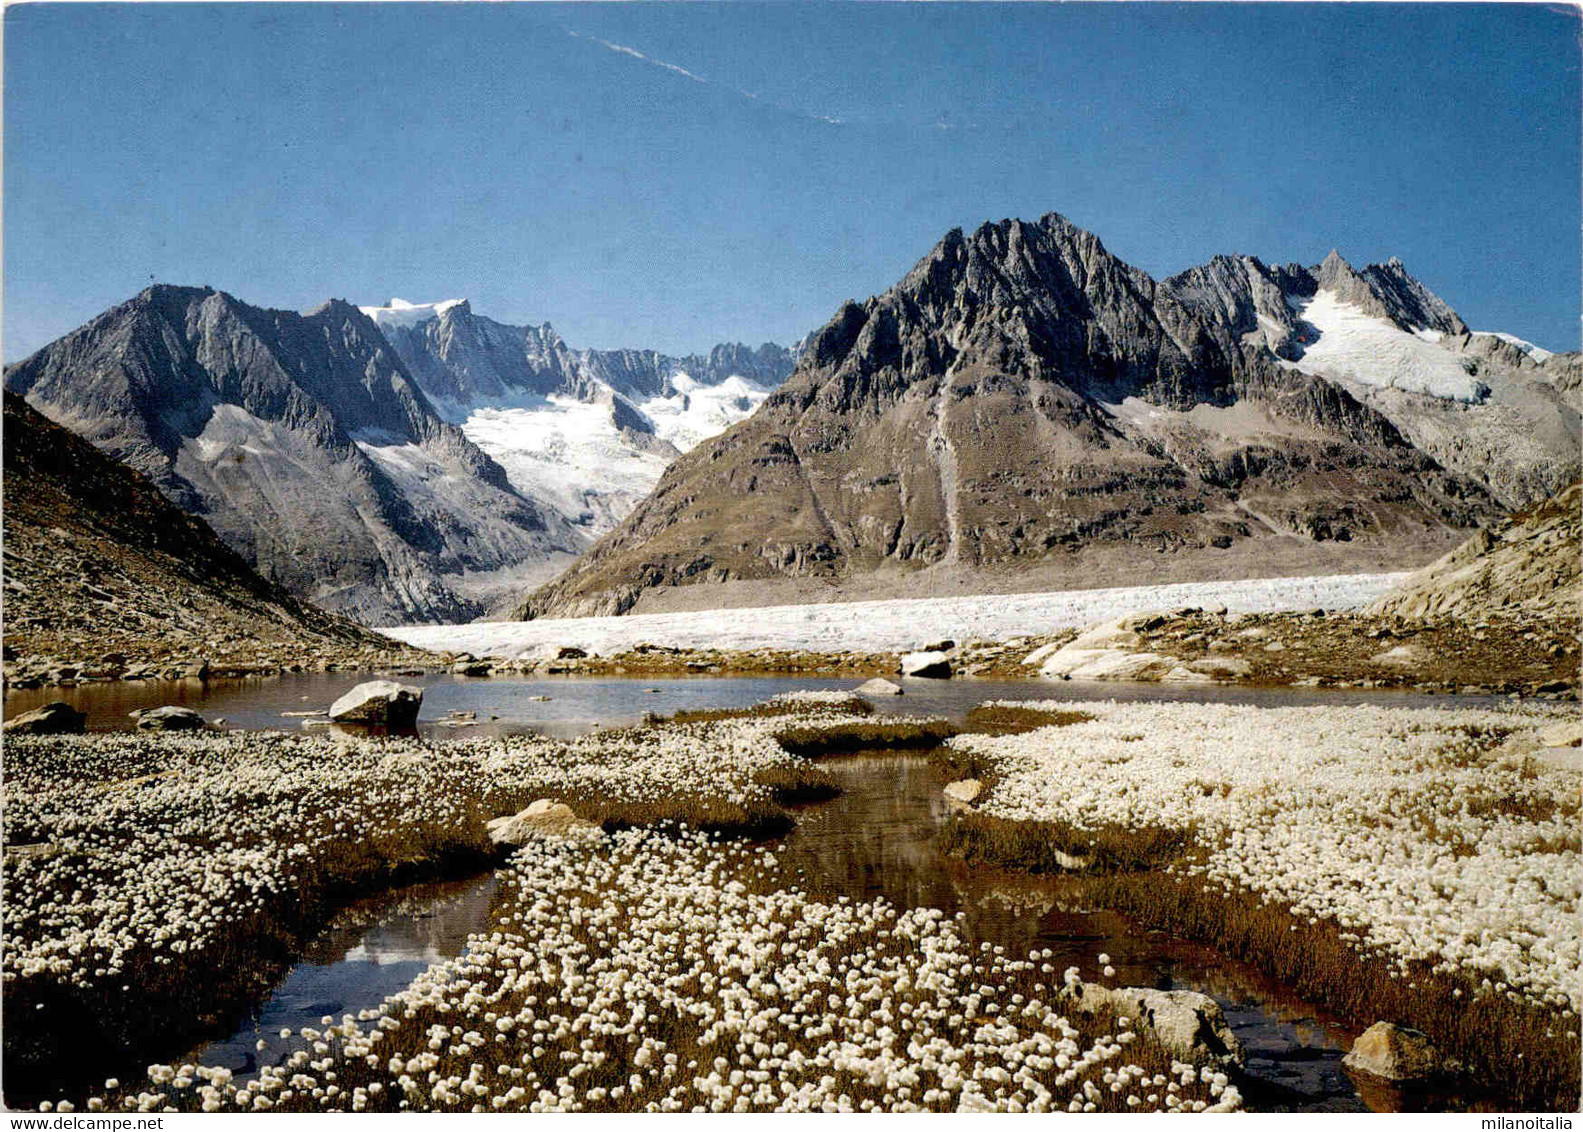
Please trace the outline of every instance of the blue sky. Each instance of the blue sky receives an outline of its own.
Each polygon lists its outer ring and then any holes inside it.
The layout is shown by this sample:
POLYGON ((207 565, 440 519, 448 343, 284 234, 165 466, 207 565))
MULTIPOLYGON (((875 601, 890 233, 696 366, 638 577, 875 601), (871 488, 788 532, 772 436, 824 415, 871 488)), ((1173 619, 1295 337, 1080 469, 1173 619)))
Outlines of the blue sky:
POLYGON ((1579 32, 1576 13, 1534 5, 877 5, 747 3, 670 5, 20 5, 5 12, 5 357, 15 360, 157 280, 215 286, 262 305, 306 309, 333 295, 361 303, 470 296, 476 310, 508 322, 553 322, 573 345, 695 351, 722 339, 788 342, 824 322, 844 299, 883 291, 952 227, 1057 210, 1157 277, 1232 251, 1312 264, 1334 246, 1357 265, 1397 255, 1477 328, 1510 330, 1556 350, 1579 347, 1579 32))

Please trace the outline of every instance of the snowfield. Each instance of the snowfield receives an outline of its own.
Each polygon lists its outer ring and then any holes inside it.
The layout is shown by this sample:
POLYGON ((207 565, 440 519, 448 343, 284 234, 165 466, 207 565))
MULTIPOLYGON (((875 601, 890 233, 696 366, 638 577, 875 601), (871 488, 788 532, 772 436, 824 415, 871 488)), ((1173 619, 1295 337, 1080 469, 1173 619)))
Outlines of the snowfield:
POLYGON ((1385 320, 1368 315, 1356 306, 1342 302, 1332 291, 1320 290, 1313 298, 1296 304, 1299 316, 1318 333, 1318 339, 1305 344, 1301 358, 1288 366, 1325 377, 1372 386, 1395 388, 1468 403, 1482 402, 1490 390, 1464 368, 1459 357, 1439 345, 1439 334, 1425 329, 1411 335, 1385 320))
POLYGON ((751 415, 772 391, 734 374, 715 386, 702 385, 685 372, 678 372, 669 378, 666 394, 639 402, 638 407, 655 426, 658 435, 684 452, 751 415))
POLYGON ((392 297, 386 306, 360 306, 359 310, 370 318, 382 329, 398 327, 411 327, 441 315, 449 309, 462 303, 465 299, 452 299, 429 303, 412 303, 400 298, 392 297))
POLYGON ((612 530, 655 486, 671 459, 661 452, 640 450, 616 426, 609 404, 587 403, 553 394, 546 398, 530 398, 528 404, 469 409, 459 424, 466 436, 502 465, 512 486, 531 499, 549 504, 587 532, 591 539, 612 530))
POLYGON ((679 648, 766 649, 817 651, 903 651, 944 639, 995 641, 1046 634, 1148 609, 1225 605, 1229 611, 1251 613, 1313 608, 1350 609, 1365 606, 1399 584, 1406 572, 1194 583, 1042 593, 800 605, 678 613, 441 626, 398 626, 380 631, 418 648, 511 658, 530 656, 547 646, 577 646, 594 655, 613 655, 645 642, 679 648))

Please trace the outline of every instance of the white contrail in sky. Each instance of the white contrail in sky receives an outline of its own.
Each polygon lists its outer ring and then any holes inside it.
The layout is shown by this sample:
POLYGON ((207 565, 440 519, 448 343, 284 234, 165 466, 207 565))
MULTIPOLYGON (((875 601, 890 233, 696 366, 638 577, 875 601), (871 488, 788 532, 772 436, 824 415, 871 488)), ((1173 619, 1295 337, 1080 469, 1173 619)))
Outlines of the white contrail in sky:
MULTIPOLYGON (((583 34, 569 29, 564 29, 569 36, 587 40, 612 52, 628 56, 653 66, 667 70, 701 85, 712 86, 721 85, 711 80, 703 77, 682 67, 648 55, 631 47, 605 40, 596 36, 583 34)), ((843 119, 833 116, 811 114, 786 107, 779 104, 761 100, 757 94, 737 88, 732 88, 741 97, 811 121, 838 126, 843 124, 843 119)))

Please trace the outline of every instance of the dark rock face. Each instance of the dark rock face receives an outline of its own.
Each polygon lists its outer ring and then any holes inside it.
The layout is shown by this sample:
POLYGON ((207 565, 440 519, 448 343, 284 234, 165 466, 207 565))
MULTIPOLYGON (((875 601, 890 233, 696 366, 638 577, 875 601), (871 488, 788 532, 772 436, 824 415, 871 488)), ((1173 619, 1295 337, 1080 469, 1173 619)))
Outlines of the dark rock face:
POLYGON ((3 725, 5 734, 26 735, 83 734, 87 716, 64 702, 55 701, 6 720, 3 725))
POLYGON ((502 469, 436 413, 376 325, 356 308, 337 299, 306 315, 253 307, 214 290, 156 285, 6 371, 6 385, 40 411, 145 473, 182 509, 201 516, 260 573, 304 597, 367 622, 460 619, 482 611, 479 578, 529 562, 569 556, 582 547, 577 535, 512 490, 502 469))
MULTIPOLYGON (((623 613, 654 588, 744 580, 859 577, 881 570, 981 571, 1016 569, 1104 549, 1112 562, 1168 553, 1195 562, 1251 539, 1290 550, 1325 544, 1332 556, 1363 551, 1417 565, 1452 532, 1490 521, 1500 510, 1480 484, 1451 475, 1407 442, 1391 422, 1335 383, 1281 366, 1277 355, 1297 350, 1302 329, 1284 296, 1314 291, 1323 279, 1367 287, 1336 255, 1314 272, 1227 257, 1161 283, 1110 255, 1096 237, 1053 214, 1036 223, 1013 220, 950 233, 892 289, 863 303, 848 302, 808 341, 796 371, 752 418, 681 457, 642 506, 559 579, 532 594, 517 612, 522 617, 623 613)), ((1438 316, 1429 297, 1400 282, 1379 305, 1438 316)))

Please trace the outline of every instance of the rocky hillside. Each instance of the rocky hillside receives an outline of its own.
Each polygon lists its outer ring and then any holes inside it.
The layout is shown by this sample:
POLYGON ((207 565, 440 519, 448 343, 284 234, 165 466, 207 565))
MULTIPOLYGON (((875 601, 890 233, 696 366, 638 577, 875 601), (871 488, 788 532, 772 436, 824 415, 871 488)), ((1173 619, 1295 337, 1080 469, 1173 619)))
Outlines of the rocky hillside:
POLYGON ((418 305, 393 298, 386 306, 362 308, 379 326, 436 409, 504 467, 514 489, 559 513, 591 537, 608 532, 653 489, 665 467, 681 453, 748 416, 791 373, 796 352, 768 343, 755 349, 738 344, 719 344, 707 354, 676 358, 650 350, 572 349, 551 326, 512 326, 475 313, 466 299, 418 305))
POLYGON ((369 623, 467 619, 498 596, 551 573, 586 546, 586 537, 558 514, 518 494, 499 465, 437 413, 372 320, 350 304, 335 300, 306 315, 254 307, 213 289, 154 286, 7 370, 5 384, 43 414, 143 472, 181 509, 200 516, 259 573, 303 598, 369 623))
MULTIPOLYGON (((849 301, 808 342, 795 373, 750 419, 677 460, 651 497, 562 577, 532 594, 517 612, 522 617, 586 615, 722 604, 1082 586, 1408 567, 1434 557, 1501 513, 1498 496, 1472 468, 1450 471, 1343 381, 1307 372, 1301 364, 1348 334, 1337 323, 1356 316, 1437 351, 1468 377, 1456 355, 1396 325, 1427 323, 1424 334, 1460 334, 1460 319, 1394 264, 1356 273, 1335 255, 1317 268, 1268 268, 1251 258, 1225 259, 1161 283, 1112 256, 1095 236, 1052 214, 1035 224, 1013 220, 950 233, 892 289, 861 304, 849 301)), ((1410 382, 1439 401, 1480 393, 1433 367, 1410 382)))
POLYGON ((217 669, 229 665, 249 666, 265 655, 284 665, 326 658, 344 662, 373 650, 405 651, 404 647, 303 602, 258 575, 201 521, 178 510, 144 477, 38 414, 16 395, 4 394, 4 640, 9 682, 43 678, 60 665, 114 672, 145 664, 155 671, 179 670, 207 659, 217 669))
POLYGON ((1454 551, 1407 579, 1399 588, 1370 607, 1370 613, 1419 619, 1453 617, 1466 623, 1498 615, 1521 614, 1576 629, 1583 606, 1583 586, 1580 582, 1580 562, 1583 558, 1583 485, 1575 484, 1553 498, 1518 515, 1499 531, 1481 530, 1454 551))

